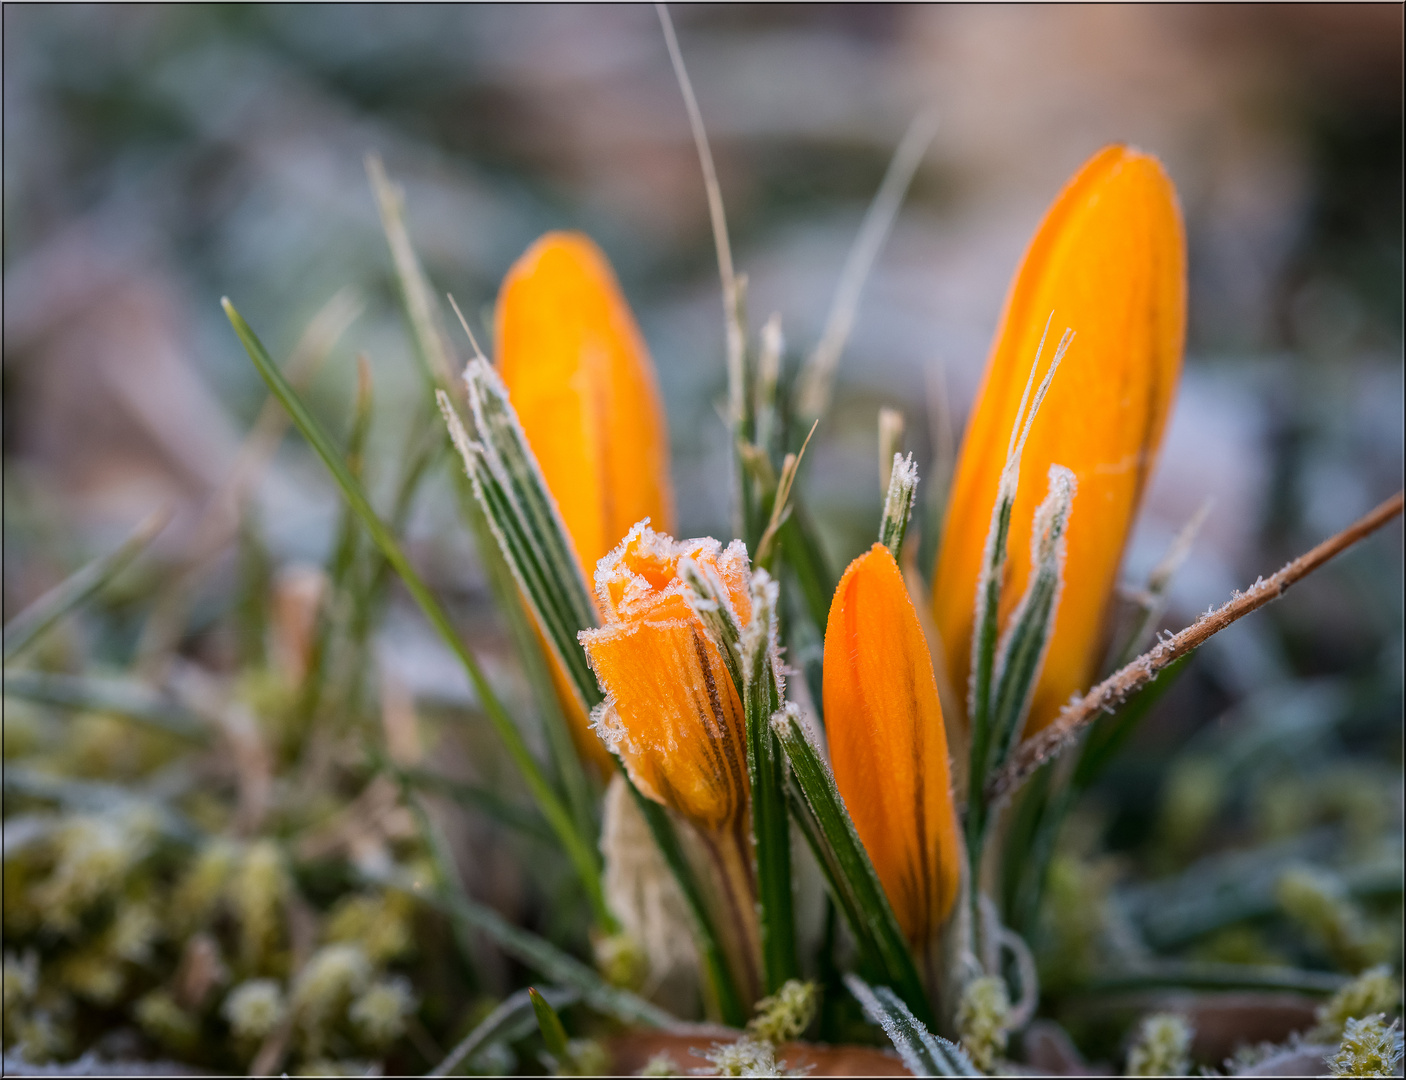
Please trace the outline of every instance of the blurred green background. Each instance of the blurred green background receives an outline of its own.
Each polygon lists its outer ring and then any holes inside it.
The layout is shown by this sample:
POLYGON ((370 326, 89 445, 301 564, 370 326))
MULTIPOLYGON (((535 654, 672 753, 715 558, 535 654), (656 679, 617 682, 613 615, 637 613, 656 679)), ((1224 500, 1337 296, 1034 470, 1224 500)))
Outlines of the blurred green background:
MULTIPOLYGON (((7 525, 4 604, 9 613, 163 499, 185 510, 162 542, 179 551, 182 525, 226 471, 264 392, 217 307, 228 294, 280 354, 335 291, 351 284, 367 304, 313 387, 326 417, 347 415, 358 350, 372 361, 379 409, 370 459, 397 455, 419 390, 362 159, 374 151, 405 189, 410 230, 431 275, 486 327, 501 274, 547 228, 585 228, 610 254, 652 349, 668 406, 682 532, 728 532, 720 304, 699 170, 654 11, 632 6, 72 6, 5 9, 4 425, 7 525), (39 514, 49 532, 10 528, 39 514)), ((1400 485, 1402 470, 1402 15, 1392 5, 1089 6, 681 6, 675 16, 716 153, 739 264, 750 276, 753 319, 780 312, 793 360, 814 345, 858 221, 908 120, 924 106, 937 111, 939 130, 871 280, 840 372, 839 406, 815 446, 804 480, 837 568, 863 548, 878 510, 875 408, 899 406, 926 476, 936 409, 960 422, 974 392, 1006 287, 1034 225, 1067 176, 1103 142, 1126 139, 1160 155, 1181 191, 1191 251, 1190 334, 1183 387, 1128 565, 1135 581, 1207 496, 1214 503, 1200 542, 1174 590, 1171 626, 1343 525, 1400 485)), ((1308 673, 1358 668, 1401 648, 1399 530, 1361 562, 1308 584, 1275 615, 1284 641, 1269 641, 1266 619, 1239 626, 1208 650, 1234 692, 1285 666, 1308 673)), ((259 496, 278 561, 319 560, 328 546, 335 494, 293 440, 259 496)), ((476 592, 474 560, 443 498, 420 499, 411 531, 445 584, 476 592)), ((418 663, 417 679, 456 680, 447 657, 418 663)))
MULTIPOLYGON (((370 358, 378 408, 367 458, 371 486, 384 496, 421 392, 365 167, 370 152, 404 188, 409 229, 433 281, 485 328, 503 272, 543 230, 584 228, 608 251, 649 342, 667 402, 682 533, 728 533, 721 305, 698 163, 655 13, 649 6, 249 5, 4 6, 4 614, 8 618, 163 502, 178 510, 154 551, 177 558, 265 397, 218 304, 227 294, 280 356, 334 293, 351 285, 365 304, 311 388, 313 406, 339 432, 350 412, 358 351, 370 358)), ((1396 4, 1166 6, 679 5, 673 12, 716 156, 738 264, 749 274, 753 322, 779 311, 793 362, 817 340, 852 235, 910 118, 933 108, 938 131, 868 287, 841 369, 836 407, 811 452, 801 482, 837 569, 868 544, 879 511, 876 408, 900 407, 925 476, 945 413, 959 425, 973 395, 1009 279, 1044 209, 1077 166, 1106 141, 1128 140, 1160 156, 1181 192, 1190 248, 1190 329, 1184 379, 1154 484, 1129 552, 1127 578, 1139 581, 1206 497, 1214 503, 1163 624, 1173 628, 1344 525, 1402 485, 1403 459, 1402 8, 1396 4)), ((1108 781, 1100 836, 1126 851, 1199 819, 1193 834, 1136 856, 1158 873, 1213 832, 1210 846, 1309 827, 1341 786, 1366 785, 1385 809, 1379 828, 1399 841, 1401 815, 1402 537, 1400 525, 1211 642, 1108 781), (1265 716, 1266 744, 1251 744, 1244 774, 1206 810, 1205 786, 1167 770, 1168 753, 1189 746, 1204 759, 1244 716, 1265 716)), ((299 440, 288 438, 257 493, 257 514, 275 567, 321 563, 333 541, 337 494, 299 440)), ((432 476, 408 526, 414 557, 468 617, 486 617, 486 588, 443 475, 432 476)), ((377 643, 378 663, 418 698, 467 702, 464 676, 408 608, 395 605, 377 643)), ((216 673, 235 663, 213 627, 233 600, 237 570, 233 552, 201 586, 186 651, 216 673)), ((119 598, 83 641, 89 656, 120 667, 135 655, 142 603, 119 598)), ((477 888, 511 908, 514 885, 489 836, 468 836, 477 888)), ((500 669, 511 662, 485 623, 482 646, 500 669)))

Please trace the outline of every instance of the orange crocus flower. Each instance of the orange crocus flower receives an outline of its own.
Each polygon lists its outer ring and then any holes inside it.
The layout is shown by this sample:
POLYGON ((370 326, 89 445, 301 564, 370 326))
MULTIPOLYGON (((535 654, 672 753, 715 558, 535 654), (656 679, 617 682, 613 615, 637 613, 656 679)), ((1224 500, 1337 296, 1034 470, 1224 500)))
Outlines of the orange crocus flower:
POLYGON ((688 588, 678 573, 680 559, 689 558, 705 573, 715 573, 738 626, 745 626, 751 617, 748 556, 740 540, 723 549, 715 538, 676 541, 641 522, 632 529, 618 548, 600 561, 596 574, 597 601, 604 622, 600 628, 583 631, 578 635, 607 699, 597 710, 596 730, 619 756, 641 793, 674 811, 695 828, 715 872, 711 883, 734 931, 725 944, 743 987, 756 991, 759 944, 748 823, 749 793, 744 708, 718 646, 688 602, 688 588))
MULTIPOLYGON (((667 530, 673 525, 666 422, 649 353, 607 259, 590 239, 581 233, 551 232, 538 239, 508 272, 497 300, 495 340, 498 370, 572 541, 583 574, 590 583, 598 560, 618 544, 632 525, 648 516, 667 530)), ((571 720, 580 750, 607 772, 611 765, 608 754, 589 730, 587 710, 549 649, 558 697, 571 720)))
POLYGON ((750 619, 748 555, 739 540, 724 550, 716 539, 706 538, 678 542, 640 522, 617 549, 601 561, 596 574, 597 598, 604 625, 578 635, 606 696, 597 728, 623 759, 632 779, 644 794, 674 810, 707 833, 726 830, 745 817, 748 792, 743 706, 717 645, 689 604, 687 586, 678 576, 679 561, 686 557, 719 575, 740 626, 750 619))
POLYGON ((841 579, 830 608, 824 646, 823 693, 827 737, 836 784, 906 936, 919 948, 930 939, 955 904, 960 875, 958 825, 951 792, 946 734, 929 650, 897 563, 887 548, 879 543, 851 563, 841 579))
POLYGON ((978 576, 1011 431, 1041 335, 1052 313, 1054 331, 1070 326, 1077 334, 1052 384, 1025 446, 1020 485, 1010 524, 1007 571, 998 615, 1002 626, 1023 593, 1030 573, 1030 535, 1034 511, 1044 494, 1039 480, 1055 462, 1074 471, 1079 493, 1067 549, 1060 606, 1025 728, 1027 736, 1048 725, 1071 695, 1092 683, 1104 646, 1105 615, 1126 540, 1157 452, 1179 376, 1185 328, 1186 282, 1184 234, 1175 189, 1155 157, 1114 144, 1096 153, 1065 187, 1042 221, 1014 281, 957 463, 933 585, 934 616, 947 658, 950 682, 965 713, 978 576))

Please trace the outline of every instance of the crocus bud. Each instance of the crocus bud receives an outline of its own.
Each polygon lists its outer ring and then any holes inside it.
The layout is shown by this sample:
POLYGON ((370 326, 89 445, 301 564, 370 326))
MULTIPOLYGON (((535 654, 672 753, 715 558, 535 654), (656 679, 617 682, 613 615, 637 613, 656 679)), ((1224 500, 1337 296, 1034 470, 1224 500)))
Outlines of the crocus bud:
POLYGON ((827 736, 835 782, 905 934, 918 947, 928 942, 953 907, 959 885, 961 856, 950 782, 946 734, 928 647, 896 561, 886 547, 878 543, 851 564, 841 579, 830 608, 824 646, 823 694, 827 736))
MULTIPOLYGON (((1155 157, 1115 144, 1098 152, 1067 185, 1046 214, 1016 275, 957 462, 933 584, 934 615, 948 663, 950 683, 965 710, 978 578, 1002 468, 1033 361, 1048 320, 1055 336, 1067 326, 1076 333, 1025 444, 1022 476, 1040 478, 1056 463, 1072 469, 1078 484, 1077 520, 1069 532, 1060 606, 1024 732, 1031 734, 1050 722, 1070 696, 1093 682, 1105 644, 1105 616, 1126 540, 1156 456, 1179 376, 1184 336, 1186 294, 1185 241, 1175 190, 1155 157)), ((1026 480, 1020 486, 1010 521, 1007 569, 998 617, 1003 626, 1029 579, 1032 516, 1044 493, 1039 483, 1026 480)))
POLYGON ((598 711, 596 731, 622 758, 633 781, 646 796, 674 810, 705 833, 720 833, 744 820, 749 792, 743 707, 719 647, 689 603, 689 589, 678 573, 680 559, 688 558, 705 573, 716 574, 739 626, 750 620, 748 559, 744 546, 736 540, 724 550, 712 537, 677 542, 642 522, 632 528, 620 546, 600 561, 596 574, 597 600, 604 625, 578 635, 607 699, 598 711))
MULTIPOLYGON (((573 544, 583 574, 590 583, 598 560, 619 543, 631 526, 647 516, 668 530, 673 526, 666 422, 648 350, 606 258, 589 238, 579 233, 553 232, 541 237, 515 264, 503 282, 496 309, 497 368, 573 544)), ((609 758, 589 730, 586 710, 551 650, 554 685, 585 756, 608 770, 609 758)))
POLYGON ((517 261, 504 280, 496 310, 497 365, 526 436, 570 534, 587 581, 591 581, 597 561, 615 547, 634 524, 647 516, 667 532, 673 529, 666 420, 648 350, 606 258, 589 238, 579 233, 551 232, 541 238, 517 261))
POLYGON ((597 602, 604 625, 578 635, 606 697, 595 713, 594 729, 623 762, 633 782, 645 796, 671 809, 693 827, 709 865, 705 886, 721 930, 721 945, 739 988, 749 1001, 758 996, 760 943, 749 825, 749 783, 744 709, 720 643, 698 612, 696 594, 679 573, 685 559, 691 575, 712 583, 710 602, 724 606, 734 626, 747 626, 752 615, 748 559, 742 541, 734 541, 725 549, 712 537, 677 542, 639 522, 616 549, 600 561, 596 572, 597 602))

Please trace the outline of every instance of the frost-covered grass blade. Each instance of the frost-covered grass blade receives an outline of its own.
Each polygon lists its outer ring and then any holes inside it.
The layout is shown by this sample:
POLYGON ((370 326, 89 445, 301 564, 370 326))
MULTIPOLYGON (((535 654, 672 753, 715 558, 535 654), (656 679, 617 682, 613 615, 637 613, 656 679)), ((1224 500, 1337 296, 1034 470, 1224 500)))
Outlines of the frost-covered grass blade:
POLYGON ((772 718, 772 727, 790 763, 790 793, 793 812, 827 879, 831 891, 853 933, 859 949, 862 966, 895 987, 916 1014, 931 1018, 931 1009, 910 950, 880 882, 840 796, 831 771, 808 738, 800 722, 799 709, 790 702, 772 718))
POLYGON ((501 552, 523 592, 547 638, 588 709, 602 701, 602 695, 576 638, 578 631, 595 626, 597 621, 571 545, 499 380, 484 360, 473 361, 465 373, 479 438, 472 440, 444 390, 436 394, 448 428, 501 552))
POLYGON ((917 468, 910 453, 906 458, 898 453, 894 453, 879 536, 880 543, 887 547, 894 557, 895 561, 899 560, 902 545, 915 500, 918 478, 917 468))
POLYGON ((908 1070, 915 1076, 982 1076, 961 1047, 930 1032, 891 988, 881 985, 871 987, 856 975, 848 974, 843 977, 846 986, 861 1005, 867 1017, 882 1029, 898 1052, 908 1070))
POLYGON ((770 718, 779 706, 783 691, 777 668, 778 585, 763 568, 753 571, 750 589, 751 621, 740 628, 724 587, 712 570, 685 559, 680 562, 679 573, 690 589, 690 604, 720 649, 744 708, 764 978, 769 994, 797 975, 789 832, 781 754, 770 727, 770 718))
MULTIPOLYGON (((602 694, 576 638, 579 631, 598 624, 568 536, 500 380, 481 357, 470 364, 465 375, 479 439, 472 440, 445 392, 438 393, 440 407, 500 550, 583 701, 590 709, 603 702, 602 694)), ((631 786, 660 849, 683 892, 698 931, 700 950, 729 1023, 745 1020, 745 1011, 725 965, 713 923, 670 820, 661 807, 642 796, 631 786)))
POLYGON ((1055 464, 1049 470, 1049 493, 1036 510, 1032 532, 1032 572, 1025 592, 1014 611, 998 648, 994 677, 996 685, 992 718, 991 754, 985 773, 999 769, 1009 755, 1020 729, 1052 633, 1062 582, 1066 531, 1076 490, 1075 477, 1071 471, 1055 464))

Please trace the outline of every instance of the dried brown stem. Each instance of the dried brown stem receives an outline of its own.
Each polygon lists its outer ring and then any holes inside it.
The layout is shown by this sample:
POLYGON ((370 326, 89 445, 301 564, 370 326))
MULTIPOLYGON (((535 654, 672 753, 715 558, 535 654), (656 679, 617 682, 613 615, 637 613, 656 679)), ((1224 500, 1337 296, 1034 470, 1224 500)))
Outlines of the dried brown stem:
POLYGON ((1194 650, 1217 632, 1283 594, 1284 590, 1384 525, 1403 511, 1403 492, 1397 493, 1346 529, 1292 561, 1268 579, 1260 578, 1252 587, 1174 635, 1166 639, 1063 708, 1057 719, 1035 736, 1025 741, 1005 769, 992 780, 987 789, 988 800, 995 801, 1011 793, 1033 772, 1068 746, 1082 729, 1103 712, 1111 712, 1131 694, 1143 687, 1174 661, 1194 650))

